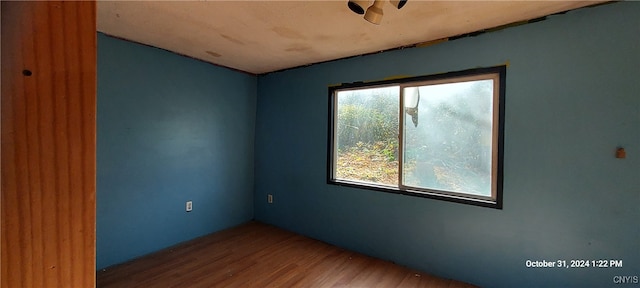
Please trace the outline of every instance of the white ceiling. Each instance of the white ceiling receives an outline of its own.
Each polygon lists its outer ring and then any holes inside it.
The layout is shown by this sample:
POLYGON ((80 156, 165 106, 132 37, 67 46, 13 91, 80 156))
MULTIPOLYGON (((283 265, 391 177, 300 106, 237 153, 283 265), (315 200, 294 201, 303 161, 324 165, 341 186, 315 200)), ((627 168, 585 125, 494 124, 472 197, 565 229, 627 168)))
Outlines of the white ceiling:
POLYGON ((219 65, 251 73, 258 74, 352 56, 381 51, 465 34, 595 4, 602 1, 423 1, 411 0, 399 11, 388 2, 384 3, 384 17, 380 25, 371 24, 347 8, 347 0, 339 1, 181 1, 175 2, 153 1, 138 1, 124 2, 99 1, 97 5, 98 31, 114 36, 157 47, 219 65))

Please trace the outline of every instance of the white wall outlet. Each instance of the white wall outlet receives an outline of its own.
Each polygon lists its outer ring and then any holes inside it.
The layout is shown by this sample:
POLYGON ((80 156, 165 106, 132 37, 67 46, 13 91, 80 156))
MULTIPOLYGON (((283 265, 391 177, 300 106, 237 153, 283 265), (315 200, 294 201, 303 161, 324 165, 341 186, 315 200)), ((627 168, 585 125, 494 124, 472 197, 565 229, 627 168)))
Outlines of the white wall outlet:
POLYGON ((267 200, 269 204, 273 203, 273 196, 272 194, 268 194, 267 196, 267 200))
POLYGON ((192 206, 192 201, 187 201, 185 207, 186 212, 191 212, 193 207, 192 206))

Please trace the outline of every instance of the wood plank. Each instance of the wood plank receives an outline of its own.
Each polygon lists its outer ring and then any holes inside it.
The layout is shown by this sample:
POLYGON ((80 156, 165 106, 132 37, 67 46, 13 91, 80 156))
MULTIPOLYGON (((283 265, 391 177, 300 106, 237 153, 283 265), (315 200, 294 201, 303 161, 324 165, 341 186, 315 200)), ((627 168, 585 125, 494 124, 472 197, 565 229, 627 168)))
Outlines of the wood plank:
POLYGON ((95 287, 95 176, 96 42, 95 1, 71 2, 64 1, 18 2, 2 1, 1 5, 2 21, 2 47, 1 154, 1 244, 1 266, 0 283, 3 287, 95 287))
POLYGON ((465 283, 436 277, 388 262, 349 251, 268 225, 257 222, 251 222, 244 225, 202 237, 132 261, 102 270, 97 272, 97 286, 103 288, 118 287, 318 287, 476 287, 465 283))

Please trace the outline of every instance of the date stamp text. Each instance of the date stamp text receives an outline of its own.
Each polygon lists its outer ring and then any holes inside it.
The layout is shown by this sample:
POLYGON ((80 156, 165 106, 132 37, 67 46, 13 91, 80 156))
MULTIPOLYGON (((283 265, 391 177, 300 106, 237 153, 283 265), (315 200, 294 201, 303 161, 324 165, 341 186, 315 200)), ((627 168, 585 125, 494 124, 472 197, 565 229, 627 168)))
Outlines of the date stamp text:
POLYGON ((623 268, 623 261, 620 259, 575 259, 567 260, 563 259, 549 260, 531 260, 529 259, 525 261, 525 266, 528 268, 595 268, 623 268))

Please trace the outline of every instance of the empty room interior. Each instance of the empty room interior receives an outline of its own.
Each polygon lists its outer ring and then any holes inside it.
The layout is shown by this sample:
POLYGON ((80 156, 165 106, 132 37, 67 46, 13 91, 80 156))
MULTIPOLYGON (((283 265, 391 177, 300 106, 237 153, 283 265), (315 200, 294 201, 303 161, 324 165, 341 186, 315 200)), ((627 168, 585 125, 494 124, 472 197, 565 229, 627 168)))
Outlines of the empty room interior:
POLYGON ((640 3, 633 1, 266 1, 2 2, 2 262, 1 287, 603 287, 640 285, 640 3))

